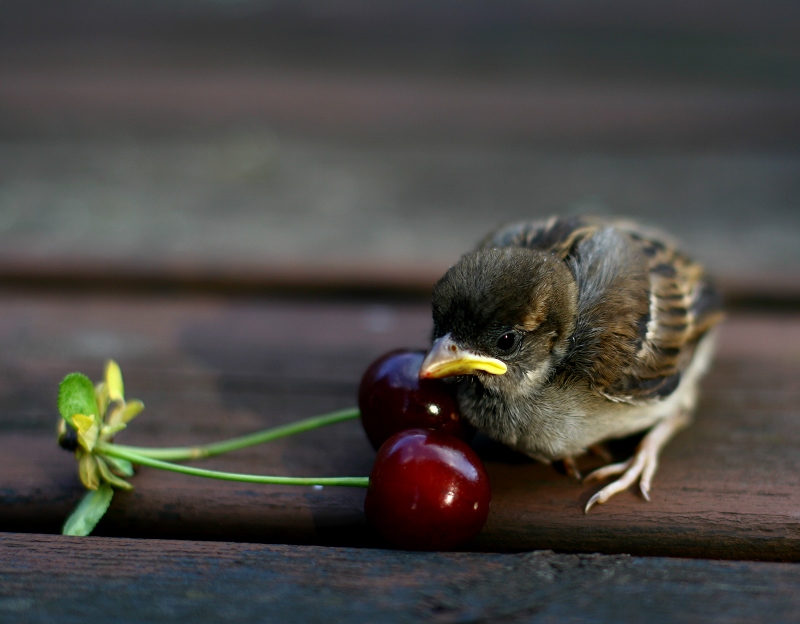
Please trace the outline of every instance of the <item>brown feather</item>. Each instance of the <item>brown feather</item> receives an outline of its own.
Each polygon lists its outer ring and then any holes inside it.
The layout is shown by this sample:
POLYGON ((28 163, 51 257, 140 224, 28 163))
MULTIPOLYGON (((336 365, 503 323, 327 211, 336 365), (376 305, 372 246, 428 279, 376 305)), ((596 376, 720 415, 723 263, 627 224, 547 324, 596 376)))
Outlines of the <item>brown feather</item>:
POLYGON ((569 353, 559 373, 566 377, 586 376, 594 389, 612 401, 638 402, 666 396, 677 387, 681 374, 690 363, 697 342, 722 316, 719 296, 699 265, 678 251, 666 235, 623 221, 613 221, 587 217, 574 217, 516 224, 493 233, 482 242, 481 248, 516 246, 548 252, 568 263, 578 283, 579 297, 577 323, 569 353))

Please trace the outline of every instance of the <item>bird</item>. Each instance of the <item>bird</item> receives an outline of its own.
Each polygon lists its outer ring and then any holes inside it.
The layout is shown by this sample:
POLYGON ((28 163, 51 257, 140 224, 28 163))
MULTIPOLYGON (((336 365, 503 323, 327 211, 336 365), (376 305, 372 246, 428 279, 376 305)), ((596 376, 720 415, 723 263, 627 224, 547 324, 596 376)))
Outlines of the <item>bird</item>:
POLYGON ((608 441, 644 433, 631 459, 601 467, 584 478, 584 483, 604 482, 617 476, 588 499, 584 513, 637 483, 642 497, 648 502, 661 451, 668 441, 691 422, 698 398, 698 386, 712 359, 718 322, 723 318, 721 295, 701 265, 685 255, 668 235, 628 220, 587 216, 569 216, 510 224, 491 233, 472 251, 462 256, 435 284, 431 298, 433 322, 432 342, 420 366, 420 379, 440 378, 454 385, 461 416, 486 435, 537 460, 550 463, 561 461, 569 474, 581 479, 574 459, 608 441))

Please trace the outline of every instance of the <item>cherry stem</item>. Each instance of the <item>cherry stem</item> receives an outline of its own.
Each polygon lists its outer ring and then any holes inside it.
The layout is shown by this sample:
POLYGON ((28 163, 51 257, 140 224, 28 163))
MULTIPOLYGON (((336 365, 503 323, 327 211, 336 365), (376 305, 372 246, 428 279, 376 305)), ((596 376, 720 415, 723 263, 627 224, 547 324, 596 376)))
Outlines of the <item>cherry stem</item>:
POLYGON ((369 477, 288 477, 244 474, 210 470, 175 464, 139 454, 125 447, 108 443, 99 443, 96 448, 99 454, 126 460, 139 465, 195 476, 231 481, 265 484, 311 486, 327 486, 369 487, 369 477))
MULTIPOLYGON (((281 438, 316 429, 325 426, 359 418, 359 412, 358 408, 348 408, 284 425, 264 430, 243 436, 204 445, 189 447, 155 448, 141 447, 107 443, 102 444, 105 453, 112 456, 128 459, 111 453, 111 448, 116 452, 133 453, 139 457, 166 461, 182 461, 210 457, 264 443, 281 438)), ((137 460, 136 464, 149 465, 137 460)))

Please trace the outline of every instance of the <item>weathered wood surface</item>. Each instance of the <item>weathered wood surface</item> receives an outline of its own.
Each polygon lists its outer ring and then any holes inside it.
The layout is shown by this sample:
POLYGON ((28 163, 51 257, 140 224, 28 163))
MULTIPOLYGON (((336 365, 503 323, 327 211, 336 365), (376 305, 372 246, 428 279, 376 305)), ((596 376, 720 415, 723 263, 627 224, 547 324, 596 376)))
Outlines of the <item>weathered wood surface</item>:
MULTIPOLYGON (((741 298, 743 277, 745 290, 800 298, 800 149, 773 152, 576 150, 500 144, 378 140, 366 142, 266 132, 262 129, 208 137, 179 137, 168 140, 77 139, 4 141, 0 134, 0 284, 91 285, 100 288, 128 286, 260 289, 264 287, 369 287, 373 289, 428 288, 462 254, 502 223, 545 218, 554 213, 587 213, 625 216, 667 230, 741 298)), ((0 71, 0 92, 6 82, 0 71)))
POLYGON ((0 622, 76 622, 99 621, 130 622, 274 621, 287 622, 552 622, 788 622, 800 619, 800 576, 797 565, 753 562, 720 562, 659 558, 635 558, 623 555, 568 555, 543 551, 521 554, 447 553, 411 553, 366 549, 105 538, 65 538, 59 536, 0 534, 0 622))
MULTIPOLYGON (((58 380, 73 369, 98 378, 105 358, 114 357, 122 364, 129 396, 143 399, 149 407, 118 440, 130 444, 170 445, 208 442, 354 404, 360 373, 373 358, 392 347, 425 345, 430 326, 428 306, 190 298, 138 298, 91 296, 4 296, 0 302, 0 531, 55 533, 82 494, 73 457, 55 446, 55 402, 58 380)), ((647 554, 734 559, 800 560, 800 319, 796 316, 735 315, 723 326, 717 363, 705 384, 705 392, 695 424, 666 448, 650 504, 629 491, 584 516, 581 508, 596 489, 578 484, 548 467, 529 462, 490 445, 481 445, 493 485, 493 503, 488 525, 471 547, 489 552, 550 548, 561 551, 647 554)), ((140 469, 132 494, 117 493, 108 514, 98 526, 97 535, 357 546, 381 545, 362 517, 363 490, 328 488, 321 490, 222 483, 140 469)), ((208 467, 249 472, 301 475, 368 475, 374 454, 356 421, 203 462, 208 467)))
POLYGON ((365 138, 406 133, 412 137, 460 135, 473 139, 498 138, 504 141, 526 141, 553 146, 612 145, 629 148, 655 144, 664 147, 781 147, 798 142, 798 98, 795 92, 716 89, 705 83, 701 89, 693 85, 609 84, 547 85, 525 80, 499 81, 496 76, 481 81, 457 79, 412 81, 387 77, 331 75, 331 71, 286 72, 285 68, 193 68, 132 68, 123 64, 115 80, 109 81, 108 67, 49 68, 25 67, 20 71, 0 70, 0 98, 5 118, 26 128, 50 127, 83 121, 82 133, 92 134, 93 128, 119 126, 126 130, 156 127, 169 132, 195 124, 223 125, 246 119, 268 120, 277 129, 321 133, 344 132, 365 138))

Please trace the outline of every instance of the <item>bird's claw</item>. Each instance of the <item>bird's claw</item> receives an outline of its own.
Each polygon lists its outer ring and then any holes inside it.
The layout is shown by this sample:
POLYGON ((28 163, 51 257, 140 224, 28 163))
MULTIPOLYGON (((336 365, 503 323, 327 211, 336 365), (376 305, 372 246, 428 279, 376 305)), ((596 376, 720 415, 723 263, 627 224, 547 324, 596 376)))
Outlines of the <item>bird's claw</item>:
MULTIPOLYGON (((595 504, 603 504, 613 496, 627 489, 641 476, 646 464, 655 462, 652 473, 657 465, 657 453, 651 457, 644 449, 640 449, 631 459, 626 462, 606 466, 595 471, 586 477, 584 483, 596 482, 617 474, 622 474, 620 478, 605 486, 591 497, 586 506, 584 512, 588 513, 595 504)), ((647 489, 642 491, 645 500, 649 500, 649 483, 647 489)))
POLYGON ((690 417, 682 411, 672 416, 667 418, 659 423, 645 435, 635 453, 628 461, 609 465, 598 469, 587 475, 583 482, 588 483, 598 482, 615 475, 623 475, 618 479, 605 486, 591 497, 585 507, 584 512, 588 513, 595 504, 603 504, 613 496, 625 490, 638 480, 639 489, 643 498, 649 502, 652 479, 658 467, 660 451, 669 439, 678 431, 687 425, 690 417))

